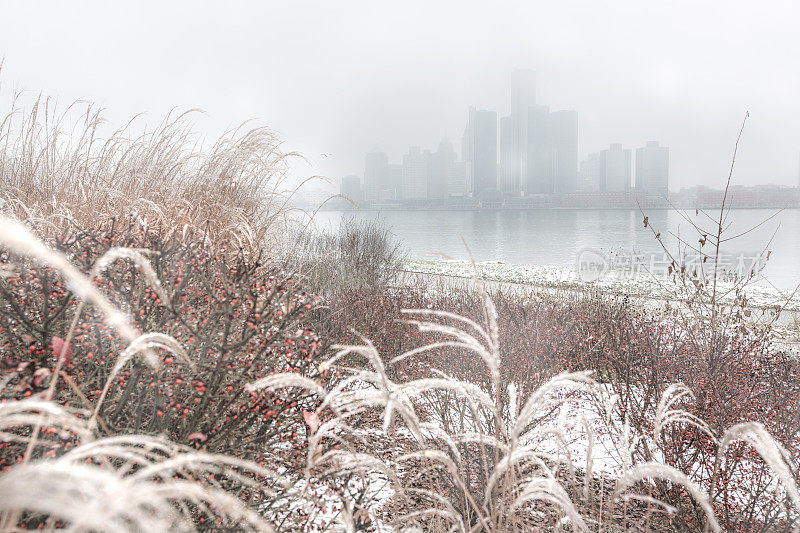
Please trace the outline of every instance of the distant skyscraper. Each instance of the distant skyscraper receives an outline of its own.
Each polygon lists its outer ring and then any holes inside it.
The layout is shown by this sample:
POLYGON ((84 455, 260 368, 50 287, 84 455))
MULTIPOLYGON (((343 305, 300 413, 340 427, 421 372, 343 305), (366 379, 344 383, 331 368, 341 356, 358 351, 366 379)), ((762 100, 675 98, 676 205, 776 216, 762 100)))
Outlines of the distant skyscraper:
POLYGON ((468 196, 469 192, 466 173, 466 163, 463 161, 454 161, 448 173, 448 197, 463 197, 468 196))
POLYGON ((608 150, 602 150, 600 153, 600 191, 625 191, 630 189, 631 177, 631 149, 622 149, 622 144, 611 144, 608 150))
POLYGON ((503 143, 501 147, 502 176, 501 189, 504 194, 512 196, 520 196, 526 187, 528 144, 527 140, 528 130, 528 109, 536 104, 536 79, 534 71, 525 69, 516 69, 509 75, 509 94, 510 108, 508 134, 503 136, 503 143))
POLYGON ((495 193, 497 189, 497 113, 493 111, 477 110, 471 106, 469 113, 469 119, 465 135, 465 146, 464 159, 466 163, 467 181, 474 196, 479 196, 486 193, 495 193))
POLYGON ((377 202, 381 201, 382 191, 389 187, 388 157, 385 152, 376 149, 366 155, 365 159, 364 182, 364 191, 366 202, 377 202))
POLYGON ((517 154, 515 153, 514 144, 516 137, 511 116, 500 117, 498 123, 498 180, 501 190, 510 192, 514 190, 515 175, 519 173, 519 163, 515 164, 517 154))
POLYGON ((576 111, 558 111, 549 114, 548 131, 550 151, 550 166, 554 193, 566 193, 575 192, 577 188, 578 150, 577 146, 578 130, 578 116, 576 111))
POLYGON ((403 156, 402 171, 402 198, 406 201, 418 201, 427 199, 428 191, 428 166, 429 152, 422 153, 419 146, 414 146, 409 149, 409 153, 403 156))
POLYGON ((578 180, 578 192, 600 192, 601 168, 601 159, 599 153, 590 153, 587 157, 580 165, 578 180))
POLYGON ((637 148, 636 153, 636 188, 643 191, 657 193, 665 198, 668 194, 669 160, 669 147, 660 147, 658 141, 648 141, 645 147, 637 148))
POLYGON ((340 189, 340 193, 356 203, 359 204, 363 201, 361 187, 361 182, 359 176, 347 176, 342 178, 340 189))
POLYGON ((428 188, 427 197, 431 200, 444 200, 448 195, 448 183, 452 167, 456 160, 456 153, 451 142, 445 137, 440 143, 437 152, 430 154, 428 169, 428 188))
POLYGON ((393 201, 400 200, 402 196, 402 164, 388 164, 388 182, 391 188, 383 192, 387 193, 382 196, 381 201, 393 201))
POLYGON ((553 176, 550 171, 549 158, 549 146, 550 142, 549 135, 549 127, 550 115, 548 106, 535 105, 528 108, 527 144, 526 167, 527 172, 524 187, 526 194, 551 194, 555 191, 553 176))

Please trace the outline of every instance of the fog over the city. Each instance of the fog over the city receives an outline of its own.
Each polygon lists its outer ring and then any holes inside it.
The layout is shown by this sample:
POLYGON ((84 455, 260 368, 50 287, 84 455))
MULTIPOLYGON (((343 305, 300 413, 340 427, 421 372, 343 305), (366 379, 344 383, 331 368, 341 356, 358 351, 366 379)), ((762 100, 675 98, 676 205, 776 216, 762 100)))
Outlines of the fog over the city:
POLYGON ((364 153, 379 146, 396 162, 411 144, 434 149, 445 134, 459 150, 470 105, 506 113, 508 75, 515 67, 536 70, 538 103, 579 112, 579 158, 617 141, 632 149, 654 139, 670 147, 670 189, 699 184, 722 186, 726 177, 733 145, 746 110, 750 112, 737 165, 737 183, 797 185, 800 151, 800 3, 795 0, 733 1, 566 0, 505 3, 408 1, 400 2, 106 2, 0 2, 0 54, 5 60, 1 77, 4 104, 13 90, 24 89, 57 96, 62 104, 81 97, 103 105, 114 123, 144 110, 152 123, 172 108, 203 108, 207 113, 197 124, 212 134, 251 118, 278 131, 288 149, 306 154, 311 165, 295 167, 296 176, 323 174, 335 183, 342 175, 363 173, 364 153))

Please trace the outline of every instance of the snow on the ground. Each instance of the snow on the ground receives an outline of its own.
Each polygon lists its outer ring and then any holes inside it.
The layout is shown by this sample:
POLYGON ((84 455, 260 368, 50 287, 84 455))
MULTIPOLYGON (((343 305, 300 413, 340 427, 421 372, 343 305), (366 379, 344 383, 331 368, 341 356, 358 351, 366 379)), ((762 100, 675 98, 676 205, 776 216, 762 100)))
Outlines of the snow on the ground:
MULTIPOLYGON (((408 259, 404 263, 404 268, 407 272, 462 278, 470 278, 474 276, 481 280, 505 283, 522 284, 548 288, 585 291, 598 290, 608 293, 655 299, 673 300, 685 297, 688 289, 669 278, 639 272, 635 275, 608 273, 590 281, 584 280, 576 268, 528 264, 509 264, 498 261, 472 263, 468 261, 408 259)), ((789 311, 800 311, 800 295, 793 295, 764 283, 751 283, 745 288, 750 307, 761 308, 769 308, 778 305, 789 311)), ((718 284, 718 294, 728 294, 728 300, 732 300, 732 283, 721 280, 718 284)))

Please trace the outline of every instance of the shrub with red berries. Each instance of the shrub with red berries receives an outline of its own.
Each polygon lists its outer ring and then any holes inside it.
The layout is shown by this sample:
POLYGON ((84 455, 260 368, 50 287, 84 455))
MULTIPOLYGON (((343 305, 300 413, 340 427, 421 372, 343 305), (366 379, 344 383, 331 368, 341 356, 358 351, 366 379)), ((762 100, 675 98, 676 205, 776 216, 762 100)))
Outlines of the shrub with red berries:
MULTIPOLYGON (((762 337, 733 329, 708 331, 699 325, 689 332, 685 325, 631 309, 614 299, 570 298, 500 291, 490 294, 498 313, 498 327, 503 383, 514 382, 523 398, 556 373, 567 371, 594 370, 594 376, 619 398, 619 409, 638 434, 653 436, 657 406, 669 384, 684 382, 696 399, 679 405, 709 424, 718 436, 739 422, 760 422, 795 457, 800 457, 800 359, 773 347, 762 337)), ((432 376, 431 367, 442 369, 449 375, 475 383, 487 390, 491 380, 482 362, 446 347, 423 351, 396 364, 389 364, 390 358, 437 339, 432 335, 424 335, 406 322, 410 317, 402 309, 427 309, 448 311, 485 324, 481 295, 466 290, 430 291, 405 288, 388 290, 351 291, 332 296, 315 329, 326 339, 344 339, 357 344, 360 336, 371 340, 385 360, 390 376, 402 381, 432 376)), ((788 523, 782 492, 775 490, 774 473, 751 447, 741 443, 730 447, 715 473, 716 441, 687 423, 668 426, 655 442, 642 440, 631 450, 635 462, 661 460, 683 472, 710 493, 727 530, 768 530, 788 523)), ((683 490, 669 484, 655 485, 653 496, 677 508, 669 526, 681 530, 693 530, 703 525, 703 511, 683 490)), ((794 471, 795 478, 800 482, 800 472, 794 471)))
MULTIPOLYGON (((135 263, 124 258, 114 261, 94 279, 94 284, 129 317, 139 331, 169 334, 183 346, 188 361, 169 351, 154 349, 161 366, 155 371, 137 357, 130 359, 114 377, 108 393, 98 407, 102 390, 126 344, 89 304, 79 313, 72 338, 66 342, 80 302, 56 270, 0 250, 5 276, 0 278, 0 361, 1 399, 43 396, 61 357, 61 372, 54 401, 90 411, 98 408, 99 434, 155 434, 208 451, 244 458, 278 469, 284 467, 296 470, 305 461, 306 427, 302 413, 315 409, 318 400, 295 389, 249 392, 245 385, 273 373, 291 372, 322 381, 319 371, 320 340, 308 327, 306 316, 317 301, 297 286, 293 279, 257 256, 225 246, 210 246, 199 236, 190 245, 165 236, 165 232, 120 222, 102 230, 78 231, 48 241, 87 274, 99 258, 114 246, 139 249, 146 254, 164 292, 159 291, 135 263)), ((24 447, 8 442, 0 444, 0 469, 19 461, 24 447)), ((70 447, 70 439, 61 439, 61 446, 70 447)), ((251 490, 254 501, 263 496, 251 490)))

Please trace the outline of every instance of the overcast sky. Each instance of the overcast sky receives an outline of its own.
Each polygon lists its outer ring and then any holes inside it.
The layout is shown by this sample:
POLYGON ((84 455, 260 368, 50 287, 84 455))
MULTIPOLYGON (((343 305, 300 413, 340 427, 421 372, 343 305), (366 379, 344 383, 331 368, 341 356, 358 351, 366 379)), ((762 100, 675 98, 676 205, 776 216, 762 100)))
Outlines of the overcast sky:
POLYGON ((501 2, 368 1, 358 2, 305 1, 217 2, 14 2, 0 0, 0 56, 5 57, 1 90, 30 89, 59 97, 62 102, 84 97, 105 106, 115 124, 143 110, 153 123, 171 108, 202 107, 208 114, 197 125, 211 134, 250 118, 279 131, 287 149, 305 153, 311 164, 294 170, 299 175, 322 174, 335 180, 349 173, 362 174, 364 152, 380 146, 397 162, 411 143, 434 149, 445 133, 459 149, 469 105, 505 111, 507 74, 515 67, 537 71, 537 103, 579 111, 579 157, 618 141, 632 149, 653 138, 671 147, 671 189, 701 183, 716 186, 724 184, 736 135, 745 112, 750 111, 734 179, 741 184, 767 183, 798 184, 800 157, 800 0, 658 0, 568 0, 501 2))

